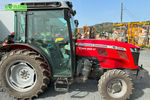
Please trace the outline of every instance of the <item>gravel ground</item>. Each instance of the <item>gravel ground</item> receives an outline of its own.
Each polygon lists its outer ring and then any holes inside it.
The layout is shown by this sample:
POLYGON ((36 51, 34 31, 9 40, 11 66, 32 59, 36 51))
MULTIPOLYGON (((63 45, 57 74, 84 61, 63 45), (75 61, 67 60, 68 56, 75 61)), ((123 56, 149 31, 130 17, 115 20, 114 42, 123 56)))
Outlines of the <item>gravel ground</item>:
MULTIPOLYGON (((70 86, 69 92, 65 93, 61 92, 55 92, 53 87, 52 87, 48 89, 42 94, 41 94, 39 98, 35 99, 38 100, 102 100, 98 92, 97 87, 97 82, 95 81, 91 81, 91 80, 86 83, 74 83, 74 84, 70 86)), ((138 79, 134 81, 134 89, 133 94, 130 99, 131 100, 149 100, 150 96, 150 76, 148 74, 142 79, 138 80, 138 79)), ((150 73, 150 50, 148 49, 143 49, 145 50, 141 50, 140 61, 140 62, 138 63, 143 64, 144 68, 150 73)), ((16 100, 8 96, 8 94, 4 92, 0 92, 0 100, 16 100)))

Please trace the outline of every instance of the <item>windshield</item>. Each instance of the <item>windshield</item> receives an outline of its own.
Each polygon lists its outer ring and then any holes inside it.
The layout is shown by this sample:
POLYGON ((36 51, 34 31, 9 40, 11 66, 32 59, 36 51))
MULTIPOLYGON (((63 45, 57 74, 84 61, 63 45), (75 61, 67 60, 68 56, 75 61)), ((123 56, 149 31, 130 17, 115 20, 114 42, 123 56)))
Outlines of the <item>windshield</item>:
POLYGON ((75 29, 74 18, 75 17, 71 16, 70 20, 72 33, 72 38, 75 39, 75 29))

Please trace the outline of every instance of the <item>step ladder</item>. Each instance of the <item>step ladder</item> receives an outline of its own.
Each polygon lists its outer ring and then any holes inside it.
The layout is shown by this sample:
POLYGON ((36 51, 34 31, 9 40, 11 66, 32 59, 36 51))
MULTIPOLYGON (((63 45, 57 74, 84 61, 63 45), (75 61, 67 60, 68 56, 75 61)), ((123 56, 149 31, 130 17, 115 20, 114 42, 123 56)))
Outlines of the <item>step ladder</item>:
POLYGON ((69 83, 67 78, 59 78, 55 81, 54 86, 55 91, 63 92, 67 92, 69 89, 69 83))

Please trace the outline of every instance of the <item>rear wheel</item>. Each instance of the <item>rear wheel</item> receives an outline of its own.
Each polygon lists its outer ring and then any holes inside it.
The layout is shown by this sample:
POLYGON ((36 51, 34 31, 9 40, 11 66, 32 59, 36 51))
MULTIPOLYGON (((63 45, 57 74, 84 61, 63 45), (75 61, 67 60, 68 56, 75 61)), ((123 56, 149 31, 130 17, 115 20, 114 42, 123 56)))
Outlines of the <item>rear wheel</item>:
POLYGON ((98 89, 101 95, 104 99, 105 100, 125 100, 129 99, 130 95, 132 94, 133 84, 131 80, 132 80, 126 73, 120 70, 111 70, 109 71, 104 73, 104 75, 102 75, 100 81, 99 79, 98 89))
POLYGON ((45 88, 46 88, 48 83, 49 83, 50 71, 47 65, 47 64, 41 56, 41 55, 35 52, 26 50, 14 50, 4 56, 1 61, 0 66, 1 66, 0 70, 0 74, 1 84, 2 88, 12 96, 16 98, 29 99, 36 97, 41 93, 42 93, 45 88))

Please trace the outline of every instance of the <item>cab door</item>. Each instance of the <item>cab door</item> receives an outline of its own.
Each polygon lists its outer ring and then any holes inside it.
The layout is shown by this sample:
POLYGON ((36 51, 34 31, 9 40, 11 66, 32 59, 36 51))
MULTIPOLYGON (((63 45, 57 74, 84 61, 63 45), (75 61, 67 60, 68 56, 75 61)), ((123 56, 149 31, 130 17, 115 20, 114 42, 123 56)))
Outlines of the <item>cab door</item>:
POLYGON ((68 23, 64 18, 64 11, 62 10, 48 10, 46 11, 29 11, 30 14, 28 14, 28 39, 30 44, 37 47, 38 48, 45 53, 49 61, 50 66, 52 71, 53 77, 70 77, 72 76, 71 57, 71 47, 69 34, 68 27, 68 23))

